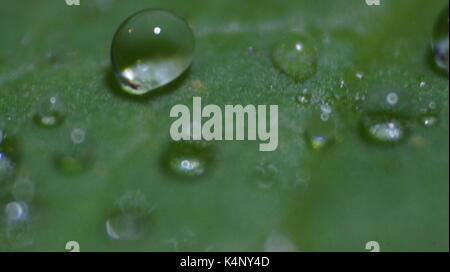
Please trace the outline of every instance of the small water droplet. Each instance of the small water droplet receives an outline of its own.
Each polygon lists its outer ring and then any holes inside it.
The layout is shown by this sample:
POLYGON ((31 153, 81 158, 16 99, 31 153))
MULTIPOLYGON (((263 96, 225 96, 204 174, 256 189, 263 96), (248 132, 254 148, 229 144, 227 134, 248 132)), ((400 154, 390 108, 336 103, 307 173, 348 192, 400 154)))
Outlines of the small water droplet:
POLYGON ((321 150, 332 146, 337 143, 338 139, 334 122, 331 118, 331 114, 328 110, 326 111, 321 111, 318 117, 314 116, 309 122, 308 128, 303 134, 305 141, 309 148, 313 150, 321 150))
POLYGON ((408 124, 407 119, 401 116, 396 115, 392 113, 378 112, 371 112, 366 114, 362 117, 361 124, 361 131, 363 136, 367 139, 374 143, 387 144, 392 144, 400 142, 404 140, 408 134, 408 124))
POLYGON ((79 174, 87 170, 93 163, 93 159, 91 150, 91 146, 87 140, 87 133, 85 129, 75 128, 70 131, 70 142, 67 149, 65 151, 57 153, 55 157, 55 164, 57 168, 61 171, 68 174, 79 174))
POLYGON ((419 87, 423 88, 424 87, 426 86, 426 82, 422 81, 419 83, 419 87))
POLYGON ((266 240, 264 246, 264 251, 267 252, 299 252, 298 248, 289 238, 284 235, 280 234, 271 234, 266 240))
POLYGON ((272 188, 276 183, 279 179, 279 170, 275 165, 275 164, 267 162, 263 162, 256 166, 256 181, 257 183, 259 188, 265 190, 272 188))
POLYGON ((140 217, 145 216, 151 213, 153 209, 146 196, 142 192, 138 191, 130 191, 122 195, 117 202, 117 204, 121 212, 132 215, 140 217))
POLYGON ((389 92, 386 96, 386 102, 390 105, 396 105, 398 102, 399 98, 397 94, 398 93, 393 92, 389 92))
POLYGON ((41 104, 38 108, 34 115, 34 119, 35 123, 43 127, 54 127, 62 124, 65 118, 65 114, 64 107, 60 101, 58 96, 54 95, 45 100, 41 104))
POLYGON ((141 95, 167 84, 173 81, 186 71, 191 64, 193 59, 194 45, 194 36, 189 26, 183 19, 168 11, 155 9, 146 9, 135 14, 126 19, 118 29, 112 41, 111 54, 112 65, 116 76, 123 90, 134 95, 141 95))
POLYGON ((357 72, 355 75, 355 77, 359 79, 363 79, 364 78, 364 74, 360 72, 357 72))
POLYGON ((27 219, 28 217, 28 206, 25 202, 21 201, 15 201, 8 203, 5 207, 5 212, 7 220, 8 221, 22 221, 27 219))
POLYGON ((432 49, 433 47, 435 61, 438 67, 444 70, 449 74, 449 7, 447 6, 439 17, 434 29, 433 38, 433 42, 432 49))
POLYGON ((15 166, 11 159, 4 153, 3 154, 0 150, 0 183, 5 181, 11 178, 14 172, 15 168, 15 166))
POLYGON ((35 186, 33 181, 26 177, 18 177, 14 183, 12 187, 11 192, 15 200, 22 201, 30 202, 33 200, 35 192, 35 186))
POLYGON ((296 97, 297 102, 302 105, 305 105, 309 103, 310 99, 311 98, 307 95, 300 95, 296 97))
POLYGON ((33 244, 34 240, 34 236, 31 230, 30 220, 29 215, 30 211, 29 207, 26 202, 20 201, 14 201, 6 204, 4 209, 6 221, 6 226, 5 233, 9 244, 14 248, 22 248, 27 247, 33 244))
POLYGON ((202 176, 209 171, 212 162, 214 158, 214 152, 211 145, 205 142, 173 142, 165 153, 163 159, 164 167, 168 169, 170 173, 183 177, 197 177, 202 176))
POLYGON ((141 235, 143 231, 143 223, 140 218, 126 213, 123 213, 116 216, 111 217, 107 219, 105 224, 106 228, 106 232, 109 237, 114 240, 137 240, 141 235))
POLYGON ((86 132, 84 129, 80 128, 74 128, 71 133, 70 138, 71 136, 71 141, 75 144, 80 144, 84 142, 86 137, 86 132))
POLYGON ((292 34, 275 45, 272 55, 272 59, 275 66, 280 70, 298 82, 301 82, 307 79, 316 73, 317 65, 317 53, 311 42, 305 37, 292 34))
POLYGON ((431 127, 435 126, 438 122, 438 119, 436 115, 430 114, 425 114, 419 117, 419 123, 425 127, 431 127))
POLYGON ((18 158, 17 144, 14 138, 9 137, 4 130, 0 130, 0 184, 1 184, 12 179, 15 173, 16 166, 18 158))

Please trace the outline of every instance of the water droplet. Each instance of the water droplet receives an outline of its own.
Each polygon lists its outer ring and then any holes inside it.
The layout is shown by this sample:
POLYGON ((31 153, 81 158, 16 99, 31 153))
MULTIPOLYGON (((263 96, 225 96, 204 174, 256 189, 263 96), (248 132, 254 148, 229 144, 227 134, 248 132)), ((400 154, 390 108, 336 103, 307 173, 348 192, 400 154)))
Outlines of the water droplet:
POLYGON ((85 171, 92 165, 93 161, 91 150, 91 145, 86 141, 87 133, 85 129, 75 128, 70 131, 70 143, 65 151, 57 153, 55 157, 55 163, 57 168, 61 171, 68 174, 79 174, 85 171))
POLYGON ((7 203, 4 209, 6 221, 6 227, 5 231, 6 237, 10 245, 15 248, 22 248, 27 247, 33 244, 34 240, 34 236, 31 230, 30 220, 29 215, 30 211, 28 206, 26 202, 20 201, 15 201, 7 203))
POLYGON ((35 192, 35 186, 33 181, 28 178, 24 177, 19 177, 14 183, 12 187, 11 192, 15 200, 30 202, 33 200, 35 192))
POLYGON ((279 179, 279 169, 272 163, 267 162, 263 162, 256 166, 256 181, 260 189, 264 189, 264 190, 272 188, 274 185, 279 179))
POLYGON ((283 235, 279 234, 273 234, 269 236, 265 242, 264 247, 264 251, 267 252, 298 252, 299 250, 297 246, 287 237, 283 235))
POLYGON ((16 164, 18 159, 17 144, 15 139, 8 136, 5 131, 0 129, 0 184, 12 179, 15 173, 16 164))
POLYGON ((423 88, 424 87, 426 86, 426 82, 422 81, 419 83, 419 87, 423 88))
POLYGON ((401 116, 396 115, 392 113, 376 112, 372 112, 365 114, 362 118, 361 123, 361 131, 363 136, 369 140, 374 143, 387 144, 392 144, 400 142, 405 139, 408 133, 408 124, 407 119, 401 116))
POLYGON ((107 220, 105 225, 106 227, 106 232, 109 237, 114 240, 137 240, 141 235, 143 231, 143 223, 141 218, 128 214, 124 213, 116 216, 111 217, 107 220))
POLYGON ((275 66, 280 70, 298 82, 301 82, 307 79, 316 73, 317 65, 317 53, 311 42, 305 37, 293 34, 277 43, 274 48, 272 55, 272 59, 275 66))
POLYGON ((419 117, 419 123, 425 127, 431 127, 435 126, 438 122, 438 119, 436 115, 430 114, 425 114, 419 117))
POLYGON ((302 105, 305 105, 309 103, 310 99, 311 98, 307 95, 300 95, 296 97, 297 102, 302 105))
POLYGON ((164 166, 173 174, 175 174, 181 177, 196 177, 203 176, 210 168, 215 155, 211 145, 205 142, 175 142, 170 145, 163 158, 164 166))
POLYGON ((193 59, 194 43, 194 37, 192 32, 188 25, 183 19, 168 11, 155 9, 149 9, 138 12, 126 19, 118 29, 112 41, 111 56, 112 63, 115 74, 123 90, 131 94, 137 95, 141 95, 167 84, 179 77, 191 64, 193 59))
POLYGON ((393 92, 389 92, 386 97, 386 102, 390 105, 394 105, 398 103, 399 98, 397 94, 398 93, 393 92))
POLYGON ((355 77, 359 79, 363 79, 364 78, 364 74, 360 72, 357 72, 355 75, 355 77))
POLYGON ((11 178, 14 172, 15 168, 15 166, 11 159, 4 153, 3 154, 0 150, 0 183, 5 181, 11 178))
POLYGON ((305 137, 308 144, 311 149, 317 150, 322 149, 333 144, 335 142, 335 138, 324 135, 310 135, 309 133, 305 133, 305 137))
POLYGON ((119 209, 124 213, 140 217, 150 214, 153 209, 146 197, 142 192, 138 191, 131 191, 126 193, 122 196, 121 196, 117 202, 119 209))
POLYGON ((8 203, 5 208, 5 212, 7 220, 7 221, 11 222, 12 221, 22 221, 27 219, 28 217, 28 206, 25 202, 21 201, 15 201, 8 203))
POLYGON ((433 47, 435 61, 438 67, 444 70, 448 73, 449 71, 449 7, 447 6, 439 17, 434 30, 433 37, 433 44, 432 49, 433 47))
POLYGON ((60 125, 64 121, 65 117, 64 107, 57 96, 52 96, 47 99, 41 103, 41 104, 34 115, 34 119, 35 123, 43 127, 54 127, 60 125))
POLYGON ((75 144, 79 144, 83 143, 86 137, 86 132, 84 129, 80 128, 74 128, 71 133, 70 138, 71 136, 71 141, 75 144))

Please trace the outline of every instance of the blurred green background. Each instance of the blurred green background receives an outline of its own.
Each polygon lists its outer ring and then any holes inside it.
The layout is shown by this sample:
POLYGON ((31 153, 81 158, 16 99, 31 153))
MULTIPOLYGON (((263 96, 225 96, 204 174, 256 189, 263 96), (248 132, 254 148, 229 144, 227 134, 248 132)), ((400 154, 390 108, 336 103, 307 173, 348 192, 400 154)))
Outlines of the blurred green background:
POLYGON ((366 241, 378 241, 382 251, 448 251, 448 179, 449 138, 448 129, 448 76, 434 69, 430 49, 432 31, 439 14, 449 3, 444 0, 381 0, 382 6, 368 7, 363 0, 207 0, 142 0, 125 1, 103 0, 81 0, 81 5, 68 7, 63 0, 24 1, 2 0, 0 5, 0 128, 16 141, 14 176, 0 183, 0 251, 64 251, 67 241, 78 241, 82 251, 245 251, 282 250, 319 251, 365 251, 366 241), (187 19, 196 36, 196 51, 192 68, 174 84, 145 97, 135 98, 120 92, 112 77, 109 50, 114 32, 126 17, 144 8, 167 8, 187 19), (203 104, 274 104, 279 105, 279 146, 275 152, 258 152, 258 142, 244 141, 214 142, 207 153, 213 158, 205 176, 190 179, 174 176, 165 166, 164 158, 171 143, 169 110, 176 104, 192 104, 192 96, 201 96, 203 104), (318 54, 317 74, 298 84, 274 67, 271 56, 274 45, 290 31, 311 37, 318 54), (360 135, 358 127, 365 110, 382 110, 385 106, 384 94, 393 90, 400 96, 398 109, 408 121, 409 132, 401 143, 385 146, 376 145, 360 135), (58 155, 72 152, 70 133, 74 127, 84 128, 89 144, 84 147, 83 170, 69 173, 54 165, 58 155), (33 123, 33 116, 41 102, 57 93, 66 114, 65 122, 54 128, 43 128, 33 123), (26 209, 19 225, 11 224, 3 211, 10 201, 17 201, 14 192, 18 180, 28 180, 26 209), (432 128, 421 125, 421 115, 431 102, 438 122, 432 128), (311 148, 305 133, 333 139, 326 148, 311 148), (318 119, 323 105, 332 107, 331 119, 325 125, 318 119), (106 229, 106 221, 115 224, 119 236, 132 239, 113 239, 106 229), (295 100, 305 88, 310 102, 303 106, 295 100), (139 214, 139 219, 129 222, 123 211, 131 209, 139 214))

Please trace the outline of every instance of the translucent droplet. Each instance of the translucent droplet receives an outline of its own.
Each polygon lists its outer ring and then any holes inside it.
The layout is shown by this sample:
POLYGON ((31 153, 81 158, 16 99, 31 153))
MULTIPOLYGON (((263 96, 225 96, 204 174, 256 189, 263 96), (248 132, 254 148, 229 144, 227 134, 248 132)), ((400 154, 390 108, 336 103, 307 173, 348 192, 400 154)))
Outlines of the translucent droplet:
POLYGON ((14 201, 6 204, 4 210, 5 214, 6 224, 5 234, 9 244, 14 248, 22 248, 27 247, 33 244, 34 240, 34 236, 31 227, 30 223, 29 208, 26 202, 20 201, 14 201))
POLYGON ((279 174, 280 176, 279 170, 275 165, 275 164, 267 162, 261 162, 256 168, 256 181, 258 185, 259 188, 264 190, 272 188, 277 182, 279 179, 279 174))
POLYGON ((31 224, 30 224, 29 220, 20 220, 18 221, 11 221, 7 222, 7 226, 5 231, 7 240, 11 247, 20 249, 29 247, 33 245, 34 241, 34 235, 31 224))
POLYGON ((1 183, 11 178, 14 173, 15 167, 15 165, 11 159, 4 153, 3 154, 0 150, 0 183, 1 183))
POLYGON ((169 148, 164 155, 163 161, 166 168, 172 173, 182 177, 196 177, 203 176, 209 169, 214 158, 214 151, 208 143, 200 142, 176 142, 171 144, 169 148))
POLYGON ((291 77, 294 81, 301 82, 307 79, 316 73, 317 67, 317 54, 316 50, 310 41, 305 37, 293 34, 283 40, 282 40, 275 45, 272 55, 272 59, 275 66, 284 73, 291 77))
POLYGON ((389 92, 386 97, 386 102, 390 105, 394 105, 398 103, 399 98, 397 94, 398 93, 393 92, 389 92))
POLYGON ((442 13, 438 19, 437 23, 436 23, 433 35, 433 44, 432 46, 434 54, 435 61, 438 67, 444 70, 448 73, 449 71, 449 7, 447 6, 442 13))
POLYGON ((264 251, 267 252, 298 252, 299 250, 297 246, 287 237, 283 235, 279 234, 273 234, 269 236, 265 242, 264 247, 264 251))
POLYGON ((71 141, 75 144, 79 144, 83 143, 86 137, 86 132, 84 129, 80 128, 74 128, 71 133, 70 138, 71 136, 71 141))
POLYGON ((308 96, 304 95, 299 95, 298 97, 297 95, 297 100, 299 104, 304 105, 308 104, 310 100, 310 98, 308 96))
POLYGON ((305 137, 306 141, 311 149, 318 150, 322 149, 335 143, 335 138, 331 136, 325 135, 310 135, 309 133, 305 133, 305 137))
POLYGON ((28 178, 24 177, 19 177, 14 183, 12 187, 11 192, 15 200, 30 202, 33 200, 35 192, 35 186, 33 181, 28 178))
POLYGON ((70 143, 67 148, 67 149, 63 151, 56 154, 55 159, 55 163, 57 168, 61 171, 68 174, 79 174, 83 172, 89 168, 93 162, 93 159, 91 149, 91 145, 86 141, 87 135, 86 130, 79 128, 75 128, 70 131, 70 143))
POLYGON ((19 221, 26 220, 28 217, 28 206, 25 202, 21 201, 15 201, 8 203, 5 208, 5 212, 7 220, 7 221, 11 222, 12 221, 19 221))
POLYGON ((153 209, 151 205, 144 194, 139 191, 130 191, 121 196, 118 201, 117 204, 121 212, 132 215, 140 217, 150 214, 153 209))
POLYGON ((425 127, 431 127, 435 126, 438 122, 438 119, 436 115, 430 114, 425 114, 419 117, 419 123, 425 127))
POLYGON ((59 125, 63 122, 65 118, 65 114, 64 107, 57 96, 52 96, 42 102, 34 115, 34 119, 35 123, 43 127, 54 127, 59 125))
POLYGON ((1 135, 0 136, 0 185, 5 182, 13 178, 15 171, 18 159, 18 152, 17 143, 15 138, 9 137, 4 130, 0 130, 1 135))
POLYGON ((140 218, 135 216, 124 213, 107 219, 105 226, 106 226, 106 232, 109 237, 114 240, 135 240, 139 238, 143 230, 143 226, 140 218))
POLYGON ((155 9, 149 9, 138 12, 126 19, 118 29, 112 41, 111 54, 112 65, 116 76, 123 90, 131 94, 137 95, 141 95, 171 82, 180 76, 192 63, 194 48, 194 36, 189 26, 183 19, 168 11, 155 9))
POLYGON ((392 144, 400 142, 405 139, 408 134, 408 123, 406 118, 391 113, 377 112, 371 112, 363 116, 361 122, 361 131, 363 136, 369 140, 374 143, 387 144, 392 144))

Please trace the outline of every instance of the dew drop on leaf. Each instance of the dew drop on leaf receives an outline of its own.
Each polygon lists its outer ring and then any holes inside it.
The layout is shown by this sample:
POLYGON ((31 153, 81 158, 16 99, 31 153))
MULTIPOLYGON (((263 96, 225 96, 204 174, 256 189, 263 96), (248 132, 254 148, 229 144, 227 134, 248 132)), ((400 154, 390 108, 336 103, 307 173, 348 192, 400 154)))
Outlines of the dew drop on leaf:
POLYGON ((111 239, 116 240, 135 240, 139 238, 143 230, 143 226, 140 218, 126 213, 123 213, 118 215, 111 217, 107 219, 105 225, 107 234, 111 239))
POLYGON ((90 167, 93 162, 93 158, 90 143, 86 141, 87 134, 86 130, 79 128, 75 128, 70 131, 70 142, 66 150, 60 152, 56 154, 55 159, 55 164, 58 170, 67 174, 79 174, 84 172, 90 167))
POLYGON ((163 166, 172 174, 174 174, 180 177, 199 177, 205 175, 210 169, 214 156, 214 151, 211 145, 205 142, 173 142, 163 156, 163 166))
POLYGON ((370 112, 363 115, 360 123, 361 133, 364 138, 373 143, 386 144, 393 144, 398 143, 402 141, 408 136, 409 130, 408 126, 408 122, 406 118, 389 112, 370 112))
POLYGON ((438 118, 436 115, 432 114, 424 114, 419 117, 419 123, 423 126, 428 128, 431 127, 435 126, 438 122, 438 118))
POLYGON ((277 68, 297 82, 301 82, 307 79, 316 73, 317 67, 317 53, 311 41, 304 37, 296 34, 292 34, 277 43, 274 48, 272 54, 272 59, 273 63, 277 68))
POLYGON ((54 127, 62 124, 65 118, 65 112, 64 107, 61 102, 58 96, 54 95, 44 100, 38 107, 34 115, 34 122, 40 126, 45 127, 54 127))
POLYGON ((434 29, 433 36, 433 41, 432 46, 434 54, 435 61, 438 67, 444 70, 448 73, 449 71, 449 7, 447 6, 443 11, 439 17, 434 29))
POLYGON ((194 36, 189 26, 183 19, 168 11, 156 9, 148 9, 139 12, 131 16, 123 22, 116 32, 112 42, 111 51, 111 55, 112 65, 117 79, 123 90, 134 95, 141 95, 167 84, 173 81, 186 71, 191 64, 193 59, 194 45, 194 36))

